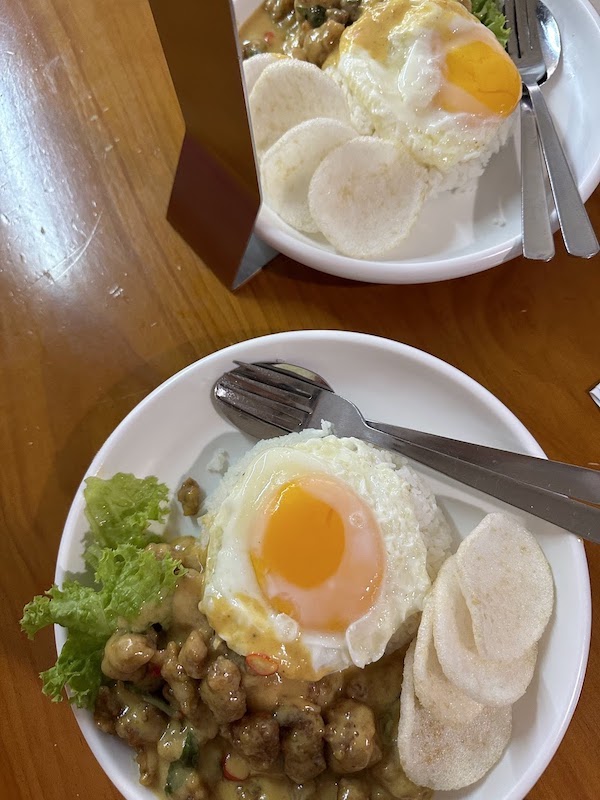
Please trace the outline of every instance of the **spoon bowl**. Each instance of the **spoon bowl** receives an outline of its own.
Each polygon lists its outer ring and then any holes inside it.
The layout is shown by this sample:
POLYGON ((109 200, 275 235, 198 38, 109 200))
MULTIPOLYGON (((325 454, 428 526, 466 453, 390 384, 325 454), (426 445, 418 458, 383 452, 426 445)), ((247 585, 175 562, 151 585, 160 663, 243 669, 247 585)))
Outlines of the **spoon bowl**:
POLYGON ((556 20, 554 16, 544 3, 538 0, 537 7, 537 15, 541 28, 541 46, 546 67, 546 76, 539 82, 542 84, 548 81, 554 74, 560 62, 562 47, 560 31, 556 20))

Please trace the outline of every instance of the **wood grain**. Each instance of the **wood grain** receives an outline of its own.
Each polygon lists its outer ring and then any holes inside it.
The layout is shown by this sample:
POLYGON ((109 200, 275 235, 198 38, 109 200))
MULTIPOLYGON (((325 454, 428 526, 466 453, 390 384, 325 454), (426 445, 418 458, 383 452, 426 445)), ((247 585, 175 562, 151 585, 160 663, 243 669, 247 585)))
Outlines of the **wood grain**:
MULTIPOLYGON (((237 295, 229 294, 168 225, 164 217, 183 127, 148 6, 141 0, 6 0, 0 25, 0 389, 0 621, 0 740, 4 794, 14 800, 115 799, 119 797, 89 751, 67 704, 53 705, 41 695, 38 673, 54 661, 54 646, 48 630, 29 643, 17 628, 24 603, 50 585, 62 527, 75 490, 93 456, 115 425, 148 393, 180 368, 227 344, 269 332, 307 328, 359 330, 384 336, 419 347, 462 369, 504 401, 532 432, 550 457, 596 467, 600 461, 600 412, 586 393, 600 378, 600 259, 585 263, 568 258, 557 239, 558 257, 548 266, 518 260, 479 275, 433 285, 387 287, 355 284, 313 272, 282 256, 237 295)), ((587 548, 596 611, 587 677, 577 711, 557 754, 530 795, 531 800, 596 799, 600 782, 600 739, 596 720, 600 714, 600 548, 587 548)), ((600 231, 600 192, 587 204, 596 228, 600 231)))

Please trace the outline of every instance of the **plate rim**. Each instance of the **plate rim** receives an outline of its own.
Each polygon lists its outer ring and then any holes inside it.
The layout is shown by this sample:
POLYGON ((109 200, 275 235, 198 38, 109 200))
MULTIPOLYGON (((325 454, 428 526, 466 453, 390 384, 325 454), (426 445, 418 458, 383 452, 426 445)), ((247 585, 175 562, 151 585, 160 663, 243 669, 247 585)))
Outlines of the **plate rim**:
MULTIPOLYGON (((62 568, 67 551, 73 546, 73 534, 78 519, 83 512, 83 489, 86 477, 97 474, 123 430, 160 396, 166 393, 174 383, 213 361, 257 343, 283 345, 288 341, 330 339, 335 342, 363 344, 386 350, 398 356, 408 358, 450 378, 473 394, 497 415, 515 436, 528 454, 547 458, 541 446, 520 420, 500 399, 469 375, 440 358, 414 346, 376 335, 335 329, 307 329, 270 334, 245 339, 209 353, 178 371, 156 387, 130 411, 109 435, 92 460, 75 492, 63 529, 57 554, 54 581, 60 586, 67 572, 62 568)), ((534 758, 513 788, 504 796, 504 800, 521 800, 535 784, 555 755, 574 714, 582 689, 588 661, 591 635, 591 590, 588 565, 583 541, 574 534, 562 532, 570 538, 576 559, 576 583, 582 604, 579 621, 583 631, 583 646, 577 666, 577 673, 564 715, 551 742, 547 743, 544 756, 534 758)), ((91 721, 90 712, 71 706, 72 710, 87 745, 109 779, 125 797, 129 797, 130 783, 120 772, 110 769, 112 762, 101 745, 101 740, 88 734, 98 732, 91 721)), ((59 653, 65 639, 64 629, 54 626, 55 645, 59 653)), ((153 793, 139 794, 140 790, 150 791, 140 785, 136 787, 140 797, 154 797, 153 793)))

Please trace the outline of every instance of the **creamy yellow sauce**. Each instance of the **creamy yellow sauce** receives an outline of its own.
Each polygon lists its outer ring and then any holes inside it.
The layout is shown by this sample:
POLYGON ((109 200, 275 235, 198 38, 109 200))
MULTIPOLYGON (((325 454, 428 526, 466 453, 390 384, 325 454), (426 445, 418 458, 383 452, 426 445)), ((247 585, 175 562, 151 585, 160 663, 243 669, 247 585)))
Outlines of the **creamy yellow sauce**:
POLYGON ((289 29, 289 25, 274 23, 264 7, 263 2, 259 6, 240 27, 239 31, 239 35, 241 42, 250 41, 254 40, 264 42, 266 47, 265 52, 280 53, 284 53, 284 46, 289 29))
POLYGON ((339 47, 343 50, 346 45, 356 44, 371 54, 375 61, 382 62, 387 58, 389 47, 388 33, 401 23, 411 4, 406 0, 399 0, 394 3, 377 4, 366 7, 360 19, 360 25, 350 26, 346 31, 339 47))
POLYGON ((230 599, 220 598, 211 598, 210 605, 204 610, 210 623, 231 648, 243 655, 251 653, 268 653, 279 661, 279 673, 284 677, 294 679, 302 676, 314 681, 322 677, 323 673, 313 669, 309 653, 301 643, 299 637, 291 641, 284 643, 277 639, 269 627, 263 606, 253 597, 240 594, 238 600, 252 614, 254 625, 248 620, 244 631, 239 631, 239 621, 232 613, 230 599))

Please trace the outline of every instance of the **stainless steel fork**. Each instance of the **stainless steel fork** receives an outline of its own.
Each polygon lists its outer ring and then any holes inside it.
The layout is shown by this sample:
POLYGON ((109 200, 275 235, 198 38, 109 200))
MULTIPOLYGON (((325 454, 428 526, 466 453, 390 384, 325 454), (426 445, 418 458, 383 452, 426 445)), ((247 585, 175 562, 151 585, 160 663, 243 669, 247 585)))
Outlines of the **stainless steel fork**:
MULTIPOLYGON (((600 247, 584 205, 540 87, 546 76, 546 68, 540 41, 540 27, 537 15, 537 0, 505 0, 505 14, 512 33, 509 42, 509 52, 522 78, 525 92, 525 104, 529 100, 535 117, 554 200, 566 249, 572 255, 589 259, 600 251, 600 247)), ((531 231, 535 205, 524 209, 524 225, 526 218, 531 231)), ((535 161, 535 151, 529 143, 529 152, 535 161)), ((531 137, 530 130, 526 126, 525 135, 531 137)), ((537 165, 530 164, 531 171, 537 170, 537 165)), ((522 164, 522 170, 528 170, 528 164, 522 164)), ((532 191, 539 192, 539 173, 538 187, 532 191)))
MULTIPOLYGON (((224 374, 215 385, 214 394, 218 403, 224 403, 258 420, 263 420, 283 432, 292 432, 311 427, 320 427, 323 422, 332 422, 336 435, 359 438, 381 447, 400 453, 448 476, 595 542, 600 544, 600 509, 545 488, 530 484, 477 463, 467 461, 450 454, 388 434, 369 425, 355 405, 336 394, 301 379, 256 365, 242 364, 241 369, 224 374)), ((555 462, 530 458, 540 472, 555 462)), ((576 470, 580 469, 569 465, 560 465, 576 470)), ((584 470, 595 475, 591 470, 584 470)))
MULTIPOLYGON (((524 257, 533 260, 549 261, 555 256, 555 249, 550 220, 550 211, 546 192, 545 173, 535 116, 529 95, 525 88, 520 103, 521 141, 521 171, 522 191, 521 195, 522 247, 524 257)), ((507 48, 509 54, 514 61, 519 58, 519 52, 515 26, 512 26, 507 48)))

